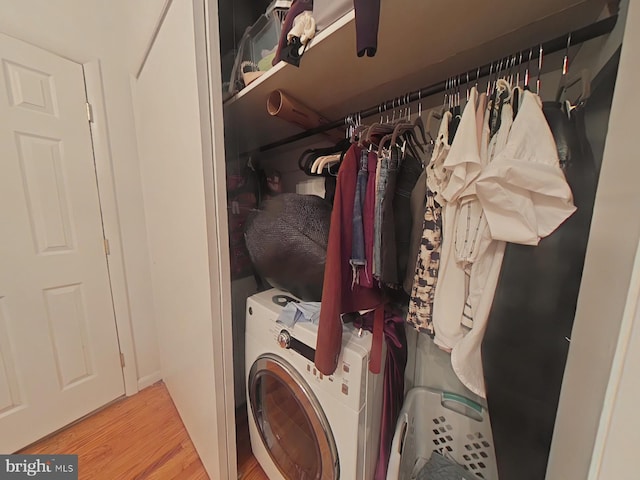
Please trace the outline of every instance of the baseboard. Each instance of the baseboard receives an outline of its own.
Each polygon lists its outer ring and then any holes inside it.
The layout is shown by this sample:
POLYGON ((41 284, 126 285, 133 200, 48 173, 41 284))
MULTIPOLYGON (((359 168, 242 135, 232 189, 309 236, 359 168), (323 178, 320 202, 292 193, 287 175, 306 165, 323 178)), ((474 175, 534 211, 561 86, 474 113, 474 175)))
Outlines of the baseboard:
POLYGON ((138 391, 142 390, 156 383, 162 379, 162 375, 160 371, 157 371, 138 379, 138 391))

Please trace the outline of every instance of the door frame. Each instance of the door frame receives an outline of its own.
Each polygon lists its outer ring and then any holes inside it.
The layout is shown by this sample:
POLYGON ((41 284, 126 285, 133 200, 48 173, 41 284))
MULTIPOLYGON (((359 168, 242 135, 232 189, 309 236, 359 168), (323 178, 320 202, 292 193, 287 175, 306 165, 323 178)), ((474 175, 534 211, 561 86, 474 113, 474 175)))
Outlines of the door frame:
POLYGON ((194 0, 194 10, 198 12, 197 6, 202 5, 202 17, 203 37, 196 45, 201 48, 197 53, 206 63, 206 76, 200 75, 206 82, 203 88, 208 87, 207 109, 209 116, 202 126, 203 138, 210 138, 210 162, 204 162, 207 211, 209 218, 216 222, 217 238, 209 237, 210 253, 215 245, 217 250, 219 270, 210 272, 211 277, 217 276, 219 301, 219 314, 218 335, 214 335, 214 350, 217 354, 216 363, 223 366, 222 376, 223 386, 223 405, 217 407, 223 413, 225 432, 218 432, 220 440, 226 440, 220 444, 226 446, 226 452, 220 452, 221 459, 226 456, 228 478, 237 479, 237 454, 234 392, 235 388, 234 371, 231 278, 227 199, 226 164, 224 133, 224 115, 221 83, 222 79, 220 55, 220 46, 218 4, 218 0, 194 0), (203 134, 207 131, 207 137, 203 134))
POLYGON ((90 133, 93 146, 93 152, 104 237, 109 242, 109 252, 106 256, 113 308, 120 352, 124 363, 122 367, 125 395, 130 396, 136 394, 139 390, 134 342, 121 234, 119 213, 117 203, 109 134, 108 129, 104 91, 100 60, 97 59, 81 63, 84 73, 87 102, 91 105, 92 119, 90 123, 90 133))
MULTIPOLYGON (((207 466, 211 478, 237 478, 237 458, 234 389, 233 334, 231 303, 231 278, 229 257, 225 151, 222 90, 220 85, 221 73, 217 0, 185 0, 193 3, 195 37, 194 42, 195 48, 203 161, 203 178, 205 190, 205 208, 207 219, 207 239, 210 262, 209 267, 209 276, 212 287, 211 300, 214 363, 217 367, 213 381, 218 394, 215 404, 211 406, 218 420, 218 430, 212 433, 217 439, 219 449, 216 453, 216 462, 207 466)), ((132 88, 142 71, 173 0, 165 0, 138 64, 131 77, 132 88)))

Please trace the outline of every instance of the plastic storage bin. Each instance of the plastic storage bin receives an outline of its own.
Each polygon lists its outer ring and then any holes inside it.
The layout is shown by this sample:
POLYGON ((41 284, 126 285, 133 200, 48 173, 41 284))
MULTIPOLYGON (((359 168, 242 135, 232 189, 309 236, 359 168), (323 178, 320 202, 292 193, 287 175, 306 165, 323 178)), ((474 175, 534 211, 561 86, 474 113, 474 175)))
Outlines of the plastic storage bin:
POLYGON ((245 87, 249 82, 271 68, 271 63, 280 38, 284 18, 291 5, 292 0, 273 0, 265 12, 252 26, 247 28, 239 44, 229 83, 229 93, 233 94, 245 87))
POLYGON ((481 405, 463 396, 422 387, 416 387, 409 391, 399 418, 394 436, 386 480, 413 480, 435 450, 454 460, 479 478, 487 480, 498 480, 491 428, 487 412, 481 405))

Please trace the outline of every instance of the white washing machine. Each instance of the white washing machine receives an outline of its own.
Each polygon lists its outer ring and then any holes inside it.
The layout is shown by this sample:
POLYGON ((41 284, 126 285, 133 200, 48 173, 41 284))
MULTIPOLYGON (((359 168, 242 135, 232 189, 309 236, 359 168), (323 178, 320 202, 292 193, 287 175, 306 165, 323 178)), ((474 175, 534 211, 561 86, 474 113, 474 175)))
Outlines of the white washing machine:
POLYGON ((353 326, 345 326, 343 333, 343 346, 336 372, 330 376, 323 376, 313 365, 318 327, 308 322, 298 322, 292 329, 276 321, 287 299, 295 299, 288 293, 273 289, 249 297, 247 301, 246 339, 247 397, 250 436, 253 453, 270 480, 369 480, 373 478, 379 445, 383 376, 369 373, 368 366, 372 335, 368 332, 359 333, 353 326))

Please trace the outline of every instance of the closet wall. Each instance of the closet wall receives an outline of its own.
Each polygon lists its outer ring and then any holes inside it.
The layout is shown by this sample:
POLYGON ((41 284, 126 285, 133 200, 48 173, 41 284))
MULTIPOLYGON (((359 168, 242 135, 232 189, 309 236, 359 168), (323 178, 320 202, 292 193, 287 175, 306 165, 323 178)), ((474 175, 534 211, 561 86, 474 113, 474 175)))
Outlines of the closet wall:
MULTIPOLYGON (((428 28, 416 33, 425 52, 404 62, 423 63, 429 68, 405 67, 400 78, 381 77, 380 84, 367 77, 372 59, 356 59, 352 41, 346 41, 340 48, 353 52, 351 61, 364 72, 363 76, 343 75, 344 81, 351 84, 338 92, 309 91, 318 70, 305 71, 305 56, 299 71, 289 66, 275 68, 264 81, 267 86, 254 87, 261 93, 243 92, 249 99, 230 100, 225 107, 227 162, 242 165, 250 159, 241 152, 300 131, 278 119, 267 117, 265 110, 266 94, 274 88, 286 87, 297 90, 300 98, 311 104, 332 120, 429 84, 530 45, 608 15, 609 11, 593 2, 576 2, 552 18, 530 23, 499 38, 487 37, 465 46, 457 44, 439 58, 429 57, 433 41, 428 28)), ((615 290, 606 300, 609 323, 603 324, 604 309, 600 309, 599 325, 595 325, 593 306, 594 291, 580 296, 564 384, 548 478, 586 478, 607 384, 629 283, 630 269, 638 238, 635 224, 623 231, 622 248, 615 255, 616 274, 610 265, 606 271, 616 279, 609 287, 615 290), (585 361, 595 370, 595 377, 585 374, 585 361)), ((281 171, 286 191, 295 191, 302 181, 311 180, 297 169, 297 158, 304 149, 329 145, 332 141, 321 134, 309 139, 251 156, 252 163, 281 171)), ((616 68, 616 60, 606 66, 622 42, 628 2, 622 2, 620 19, 612 35, 571 49, 571 72, 587 67, 594 77, 603 67, 616 68)), ((244 300, 256 289, 252 277, 234 281, 232 289, 234 300, 234 338, 236 381, 236 404, 241 405, 244 394, 243 345, 244 300)), ((613 220, 604 218, 613 187, 611 170, 617 168, 609 151, 605 151, 601 182, 607 184, 599 190, 591 235, 597 238, 611 230, 613 220)), ((590 108, 592 112, 585 122, 595 158, 602 158, 609 119, 609 99, 604 98, 590 108)), ((607 260, 604 244, 597 248, 591 238, 585 268, 583 288, 594 288, 600 277, 596 272, 607 260)), ((546 101, 554 98, 562 64, 562 54, 545 56, 542 95, 546 101)), ((421 101, 424 110, 442 104, 442 94, 421 101)), ((384 44, 395 31, 381 26, 380 44, 384 44)), ((331 34, 344 34, 347 22, 331 34)), ((320 36, 317 49, 320 56, 324 40, 320 36)), ((463 30, 466 25, 464 18, 456 25, 463 30)), ((434 13, 429 19, 441 17, 434 13)), ((339 67, 341 59, 334 59, 339 67)), ((307 54, 311 57, 314 46, 307 54)))
MULTIPOLYGON (((633 391, 618 390, 623 359, 635 315, 636 285, 632 278, 640 233, 640 219, 626 214, 640 208, 640 192, 638 185, 639 166, 633 153, 633 126, 639 102, 635 93, 635 79, 640 71, 632 50, 640 39, 640 9, 633 1, 622 5, 628 9, 620 62, 600 177, 572 339, 560 402, 548 472, 549 478, 616 478, 612 470, 598 468, 607 440, 609 417, 615 411, 611 407, 616 397, 623 402, 638 398, 633 391), (594 439, 597 431, 599 436, 594 450, 594 439), (620 396, 624 393, 632 396, 626 399, 620 396), (591 471, 586 465, 592 460, 591 471), (614 365, 614 355, 620 356, 614 365)), ((622 408, 616 412, 619 418, 626 414, 629 422, 623 433, 618 425, 616 433, 618 442, 628 434, 628 446, 632 445, 635 433, 632 424, 638 416, 622 408)), ((636 455, 625 447, 616 458, 630 462, 636 455)), ((617 478, 633 478, 635 474, 628 472, 617 478)), ((628 468, 632 463, 623 463, 618 468, 628 468)))

